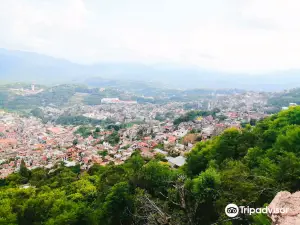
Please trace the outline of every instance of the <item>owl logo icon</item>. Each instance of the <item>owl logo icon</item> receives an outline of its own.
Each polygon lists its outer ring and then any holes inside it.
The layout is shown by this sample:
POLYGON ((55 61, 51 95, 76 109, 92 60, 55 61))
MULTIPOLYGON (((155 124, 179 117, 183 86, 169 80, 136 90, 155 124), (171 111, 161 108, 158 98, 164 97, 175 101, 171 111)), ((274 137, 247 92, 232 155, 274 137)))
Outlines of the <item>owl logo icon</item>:
POLYGON ((239 207, 235 204, 228 204, 225 209, 225 213, 227 216, 232 218, 237 216, 239 213, 239 207))

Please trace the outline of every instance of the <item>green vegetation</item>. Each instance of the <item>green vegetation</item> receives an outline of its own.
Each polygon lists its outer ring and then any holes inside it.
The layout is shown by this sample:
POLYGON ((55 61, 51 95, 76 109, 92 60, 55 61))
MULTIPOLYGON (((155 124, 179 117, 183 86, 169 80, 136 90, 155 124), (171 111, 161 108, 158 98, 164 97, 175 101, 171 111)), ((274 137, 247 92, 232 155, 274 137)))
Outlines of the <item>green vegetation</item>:
POLYGON ((289 91, 288 92, 280 93, 269 99, 268 103, 273 106, 278 107, 285 107, 289 106, 289 103, 295 103, 300 105, 300 88, 296 88, 289 91))
POLYGON ((49 88, 42 92, 34 95, 25 96, 17 95, 12 95, 12 96, 9 100, 6 105, 6 108, 15 110, 19 110, 36 108, 42 106, 46 106, 52 104, 56 106, 61 106, 66 104, 69 100, 75 93, 75 87, 77 86, 69 85, 60 85, 50 88, 49 88))
POLYGON ((88 105, 100 105, 101 103, 101 99, 104 98, 111 98, 120 97, 120 96, 122 93, 122 91, 117 91, 119 90, 113 89, 108 88, 101 92, 98 92, 100 91, 90 93, 90 95, 86 96, 84 99, 84 103, 88 105))
POLYGON ((73 141, 73 145, 76 146, 78 143, 78 139, 74 139, 73 141))
POLYGON ((92 129, 91 127, 85 126, 80 126, 75 132, 75 134, 79 134, 80 135, 84 138, 86 138, 93 134, 92 129))
POLYGON ((34 116, 43 120, 45 116, 43 110, 39 108, 36 108, 32 110, 31 111, 30 113, 34 116))
MULTIPOLYGON (((86 89, 78 85, 60 85, 49 88, 50 87, 43 87, 36 84, 36 89, 44 88, 44 91, 33 95, 27 95, 25 96, 16 94, 18 92, 10 89, 19 89, 23 88, 27 90, 31 88, 29 84, 15 84, 3 85, 0 86, 0 108, 5 108, 11 110, 25 110, 38 108, 38 107, 51 105, 58 106, 62 106, 67 104, 73 95, 77 92, 85 90, 86 89)), ((40 113, 36 111, 32 112, 37 114, 37 116, 40 116, 40 113)))
MULTIPOLYGON (((94 128, 89 126, 80 126, 75 132, 75 134, 79 134, 80 135, 84 138, 86 138, 90 136, 91 134, 94 138, 98 138, 100 136, 99 133, 98 131, 97 133, 97 127, 94 131, 94 128)), ((114 146, 115 145, 119 143, 120 139, 119 135, 117 131, 113 130, 113 131, 110 135, 106 137, 104 141, 108 142, 109 143, 114 146)), ((78 139, 76 143, 75 141, 76 145, 78 143, 78 139)), ((73 143, 75 146, 74 142, 73 143)))
MULTIPOLYGON (((27 170, 23 162, 20 172, 10 175, 7 179, 0 181, 0 224, 83 224, 127 225, 136 224, 140 225, 149 224, 185 224, 189 225, 206 224, 234 225, 247 224, 269 225, 271 221, 264 215, 253 216, 245 215, 229 221, 224 212, 225 206, 229 203, 257 208, 262 207, 271 202, 278 191, 285 190, 293 192, 300 189, 300 107, 295 107, 281 112, 261 121, 257 121, 256 126, 246 126, 244 130, 229 129, 219 136, 205 142, 199 142, 187 156, 187 163, 179 169, 173 169, 160 157, 150 160, 142 158, 138 152, 134 153, 132 157, 122 165, 111 165, 104 167, 95 165, 87 172, 80 172, 79 167, 67 168, 57 165, 54 171, 39 168, 31 171, 27 170), (32 187, 25 189, 18 186, 25 183, 29 183, 32 187)), ((110 137, 114 139, 118 134, 114 132, 110 137)))
POLYGON ((221 116, 217 116, 215 117, 221 121, 223 121, 227 119, 228 117, 224 115, 219 115, 221 116))
POLYGON ((49 117, 48 119, 42 109, 38 108, 36 108, 30 111, 30 112, 32 115, 33 116, 41 119, 43 123, 47 123, 49 121, 49 117))
POLYGON ((207 116, 211 115, 215 116, 215 113, 217 112, 209 111, 201 111, 193 110, 191 111, 190 111, 183 115, 175 119, 173 123, 174 125, 178 125, 183 122, 187 122, 192 121, 198 117, 201 116, 207 116))
POLYGON ((83 116, 61 116, 56 120, 56 124, 67 125, 96 125, 105 124, 105 121, 95 119, 83 116))
POLYGON ((98 154, 99 155, 103 158, 106 158, 104 157, 108 155, 108 151, 106 150, 104 151, 99 151, 98 154))
POLYGON ((115 145, 119 143, 120 139, 119 135, 117 131, 114 131, 113 133, 108 136, 105 140, 112 145, 115 145))
POLYGON ((158 112, 157 114, 156 112, 155 120, 159 120, 158 121, 162 122, 169 118, 169 119, 173 119, 175 115, 174 114, 173 112, 168 112, 164 114, 158 112))
POLYGON ((165 118, 163 114, 158 112, 157 114, 156 112, 155 120, 157 120, 161 122, 165 120, 165 118))

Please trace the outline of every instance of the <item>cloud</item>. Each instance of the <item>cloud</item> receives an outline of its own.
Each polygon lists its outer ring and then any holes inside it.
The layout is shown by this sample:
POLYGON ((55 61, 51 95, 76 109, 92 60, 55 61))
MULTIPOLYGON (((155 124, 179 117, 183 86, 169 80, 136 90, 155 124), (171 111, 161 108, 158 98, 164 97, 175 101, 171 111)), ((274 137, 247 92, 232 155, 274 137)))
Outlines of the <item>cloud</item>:
POLYGON ((230 0, 226 1, 218 0, 207 1, 201 0, 154 0, 150 1, 130 0, 114 0, 110 1, 98 0, 12 0, 8 1, 0 0, 0 47, 13 49, 28 50, 63 58, 82 63, 93 63, 101 61, 112 61, 154 63, 168 62, 232 72, 258 73, 262 72, 300 68, 300 32, 299 15, 300 2, 296 0, 266 0, 262 1, 254 0, 230 0))

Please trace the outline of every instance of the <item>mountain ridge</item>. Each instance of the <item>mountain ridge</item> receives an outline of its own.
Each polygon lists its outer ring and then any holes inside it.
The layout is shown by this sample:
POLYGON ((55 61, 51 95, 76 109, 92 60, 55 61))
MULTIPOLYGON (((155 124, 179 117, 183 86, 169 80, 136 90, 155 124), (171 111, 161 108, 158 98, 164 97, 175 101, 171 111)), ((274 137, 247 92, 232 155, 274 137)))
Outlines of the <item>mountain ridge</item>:
POLYGON ((254 75, 242 74, 235 74, 193 67, 175 66, 171 64, 160 64, 148 65, 140 63, 100 62, 96 64, 88 65, 75 63, 67 60, 32 52, 13 50, 0 49, 0 80, 9 81, 30 81, 45 84, 49 84, 71 82, 69 83, 77 82, 86 83, 86 80, 95 77, 100 77, 105 79, 124 80, 133 80, 138 81, 160 83, 172 88, 181 88, 185 89, 198 88, 240 88, 250 90, 256 90, 274 91, 292 88, 300 81, 299 70, 282 71, 265 74, 254 75))

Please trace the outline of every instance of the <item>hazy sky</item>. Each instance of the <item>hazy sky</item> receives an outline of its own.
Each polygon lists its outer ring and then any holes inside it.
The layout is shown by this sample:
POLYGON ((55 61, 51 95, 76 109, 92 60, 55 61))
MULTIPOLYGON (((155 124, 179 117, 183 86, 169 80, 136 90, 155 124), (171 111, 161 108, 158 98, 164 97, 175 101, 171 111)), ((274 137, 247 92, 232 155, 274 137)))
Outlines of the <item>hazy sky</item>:
POLYGON ((153 63, 162 63, 169 62, 233 72, 250 72, 250 73, 300 68, 300 0, 295 0, 0 0, 0 48, 27 50, 63 58, 82 63, 91 63, 101 61, 123 61, 153 63))

